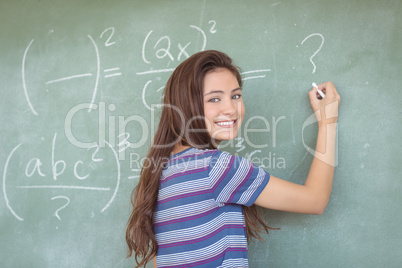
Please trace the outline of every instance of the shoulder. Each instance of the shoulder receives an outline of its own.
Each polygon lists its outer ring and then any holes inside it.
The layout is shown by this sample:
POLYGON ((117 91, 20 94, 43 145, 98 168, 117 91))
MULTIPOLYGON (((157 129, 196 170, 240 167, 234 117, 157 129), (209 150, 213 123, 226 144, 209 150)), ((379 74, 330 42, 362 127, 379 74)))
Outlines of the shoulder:
POLYGON ((260 174, 264 174, 269 173, 261 167, 255 164, 245 157, 230 154, 230 153, 217 150, 211 158, 209 163, 210 175, 218 174, 233 175, 237 174, 238 175, 242 174, 248 177, 252 173, 256 175, 260 173, 260 174))
POLYGON ((216 149, 198 149, 192 147, 170 157, 167 166, 177 166, 188 165, 188 163, 192 163, 192 165, 199 166, 209 166, 209 170, 224 169, 229 169, 243 167, 254 167, 254 164, 246 158, 216 149))
POLYGON ((253 165, 249 160, 243 157, 237 155, 233 155, 227 152, 216 150, 212 156, 211 159, 210 163, 211 167, 225 168, 230 167, 234 165, 235 167, 239 165, 241 163, 249 165, 253 165))
POLYGON ((214 149, 216 150, 206 149, 204 150, 191 147, 181 152, 176 154, 169 157, 169 163, 175 162, 179 162, 183 160, 188 161, 200 159, 209 158, 215 155, 219 150, 214 149))
POLYGON ((219 150, 203 150, 191 147, 179 153, 170 156, 164 168, 164 170, 174 169, 178 169, 180 171, 186 170, 190 167, 194 167, 194 168, 203 166, 204 167, 208 167, 211 160, 218 151, 219 150))
POLYGON ((183 170, 184 168, 189 166, 196 167, 202 167, 209 168, 209 170, 226 169, 230 169, 234 167, 239 167, 240 163, 248 165, 252 165, 252 163, 245 158, 238 156, 233 155, 227 152, 222 151, 217 149, 198 149, 192 147, 170 157, 166 168, 175 167, 183 170))

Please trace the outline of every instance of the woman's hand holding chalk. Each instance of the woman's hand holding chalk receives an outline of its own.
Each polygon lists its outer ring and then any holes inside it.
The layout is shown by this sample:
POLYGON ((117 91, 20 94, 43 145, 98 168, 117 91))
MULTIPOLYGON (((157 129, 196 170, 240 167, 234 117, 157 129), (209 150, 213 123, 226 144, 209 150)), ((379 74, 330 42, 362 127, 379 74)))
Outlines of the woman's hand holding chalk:
POLYGON ((325 94, 318 88, 317 84, 313 82, 312 85, 312 86, 316 88, 317 91, 323 99, 325 96, 325 94))

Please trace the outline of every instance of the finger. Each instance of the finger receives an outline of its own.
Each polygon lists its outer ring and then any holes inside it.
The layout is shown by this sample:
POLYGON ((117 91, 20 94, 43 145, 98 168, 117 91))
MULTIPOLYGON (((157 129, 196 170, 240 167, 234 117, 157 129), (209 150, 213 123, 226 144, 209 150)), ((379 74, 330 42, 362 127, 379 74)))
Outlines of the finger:
POLYGON ((333 83, 329 81, 324 83, 323 83, 319 85, 318 86, 319 89, 324 92, 324 91, 329 93, 333 93, 333 92, 337 93, 336 90, 336 89, 333 83))
POLYGON ((320 96, 317 96, 317 90, 314 88, 313 88, 309 91, 308 95, 309 95, 310 102, 313 107, 313 109, 316 109, 318 105, 320 100, 319 99, 320 96))
POLYGON ((325 89, 325 94, 329 96, 327 97, 331 100, 338 100, 336 101, 340 102, 340 97, 338 93, 336 88, 333 83, 329 81, 329 82, 324 83, 319 85, 319 89, 321 85, 323 93, 325 89))
MULTIPOLYGON (((316 99, 321 100, 322 98, 321 93, 320 95, 317 89, 318 88, 313 87, 310 92, 315 95, 316 99)), ((325 92, 324 93, 325 95, 325 92)))

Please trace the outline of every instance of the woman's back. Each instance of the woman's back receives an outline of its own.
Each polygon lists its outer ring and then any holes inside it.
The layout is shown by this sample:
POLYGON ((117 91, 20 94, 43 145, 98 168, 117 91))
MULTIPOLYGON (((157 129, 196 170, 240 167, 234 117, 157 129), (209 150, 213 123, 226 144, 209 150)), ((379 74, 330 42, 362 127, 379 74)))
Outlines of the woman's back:
POLYGON ((157 263, 158 267, 178 266, 183 265, 187 267, 247 267, 247 241, 244 218, 241 205, 251 206, 267 183, 270 176, 264 170, 257 168, 248 160, 215 150, 202 150, 190 148, 170 157, 161 177, 154 228, 158 245, 157 263))

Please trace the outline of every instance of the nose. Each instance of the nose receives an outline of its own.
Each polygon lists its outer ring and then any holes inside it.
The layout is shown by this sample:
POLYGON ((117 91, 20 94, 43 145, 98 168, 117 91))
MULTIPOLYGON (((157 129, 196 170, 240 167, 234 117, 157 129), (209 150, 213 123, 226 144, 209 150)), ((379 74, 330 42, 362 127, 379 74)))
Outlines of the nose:
POLYGON ((239 107, 237 107, 238 103, 233 101, 230 99, 231 100, 227 100, 222 103, 222 111, 221 109, 222 114, 229 116, 230 116, 234 115, 239 107))

